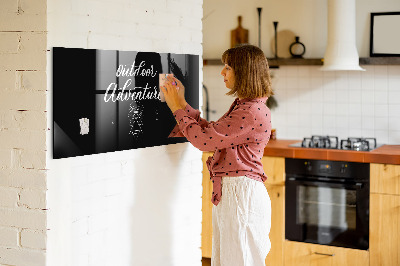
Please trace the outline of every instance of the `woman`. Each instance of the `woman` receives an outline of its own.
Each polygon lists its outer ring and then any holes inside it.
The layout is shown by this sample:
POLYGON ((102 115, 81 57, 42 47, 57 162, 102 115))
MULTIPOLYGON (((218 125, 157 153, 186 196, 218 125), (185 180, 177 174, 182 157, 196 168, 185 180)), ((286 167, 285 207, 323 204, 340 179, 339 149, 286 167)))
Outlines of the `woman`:
POLYGON ((207 163, 213 185, 212 201, 214 205, 212 210, 213 236, 212 265, 232 266, 237 265, 265 265, 265 259, 270 249, 269 235, 271 220, 271 204, 269 196, 263 183, 266 179, 261 162, 264 149, 269 140, 271 127, 270 111, 266 105, 266 100, 272 93, 268 64, 266 58, 260 49, 251 45, 244 45, 226 50, 222 56, 222 61, 225 65, 221 72, 225 85, 229 90, 228 95, 232 95, 237 97, 227 112, 217 122, 209 122, 204 119, 200 118, 200 112, 190 107, 184 99, 184 89, 181 83, 169 75, 165 85, 162 89, 167 103, 178 123, 169 137, 184 136, 197 148, 203 151, 214 151, 214 155, 208 158, 207 163))

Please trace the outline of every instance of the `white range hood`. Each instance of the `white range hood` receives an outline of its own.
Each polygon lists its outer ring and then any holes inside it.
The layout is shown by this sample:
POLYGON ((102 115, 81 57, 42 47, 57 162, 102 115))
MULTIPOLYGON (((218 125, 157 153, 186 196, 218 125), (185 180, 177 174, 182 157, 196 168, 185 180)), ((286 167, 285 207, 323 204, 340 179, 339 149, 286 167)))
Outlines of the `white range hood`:
POLYGON ((323 65, 319 70, 328 71, 353 70, 362 71, 366 71, 359 66, 359 58, 356 46, 356 22, 355 20, 356 8, 355 0, 328 0, 328 40, 327 47, 325 52, 323 65))

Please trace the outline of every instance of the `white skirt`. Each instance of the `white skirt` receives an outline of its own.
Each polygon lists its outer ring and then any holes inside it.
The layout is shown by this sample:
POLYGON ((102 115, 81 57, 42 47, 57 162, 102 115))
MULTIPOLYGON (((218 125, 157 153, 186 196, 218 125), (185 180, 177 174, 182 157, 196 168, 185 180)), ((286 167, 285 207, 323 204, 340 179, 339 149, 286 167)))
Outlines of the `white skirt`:
POLYGON ((212 216, 213 229, 212 244, 212 253, 211 266, 260 266, 265 265, 265 259, 271 247, 269 235, 271 224, 271 202, 267 190, 262 182, 243 176, 237 177, 222 177, 222 195, 221 200, 217 206, 213 205, 212 216))

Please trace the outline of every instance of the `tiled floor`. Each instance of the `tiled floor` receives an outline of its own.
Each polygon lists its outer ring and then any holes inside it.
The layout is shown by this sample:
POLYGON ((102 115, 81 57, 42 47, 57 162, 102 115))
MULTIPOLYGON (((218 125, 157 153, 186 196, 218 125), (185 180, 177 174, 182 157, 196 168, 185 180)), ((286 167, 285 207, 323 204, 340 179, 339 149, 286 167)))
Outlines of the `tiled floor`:
POLYGON ((211 259, 209 258, 204 258, 203 256, 202 261, 202 266, 211 266, 211 259))

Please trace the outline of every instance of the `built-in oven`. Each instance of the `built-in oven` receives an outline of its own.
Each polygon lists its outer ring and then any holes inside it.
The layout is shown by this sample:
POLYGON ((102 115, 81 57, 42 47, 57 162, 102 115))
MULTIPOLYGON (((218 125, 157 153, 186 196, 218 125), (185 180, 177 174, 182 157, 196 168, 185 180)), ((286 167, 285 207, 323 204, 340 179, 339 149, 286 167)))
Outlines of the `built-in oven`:
POLYGON ((287 158, 285 162, 286 175, 285 212, 285 238, 289 240, 335 246, 367 250, 369 246, 369 164, 352 162, 296 159, 287 158))

